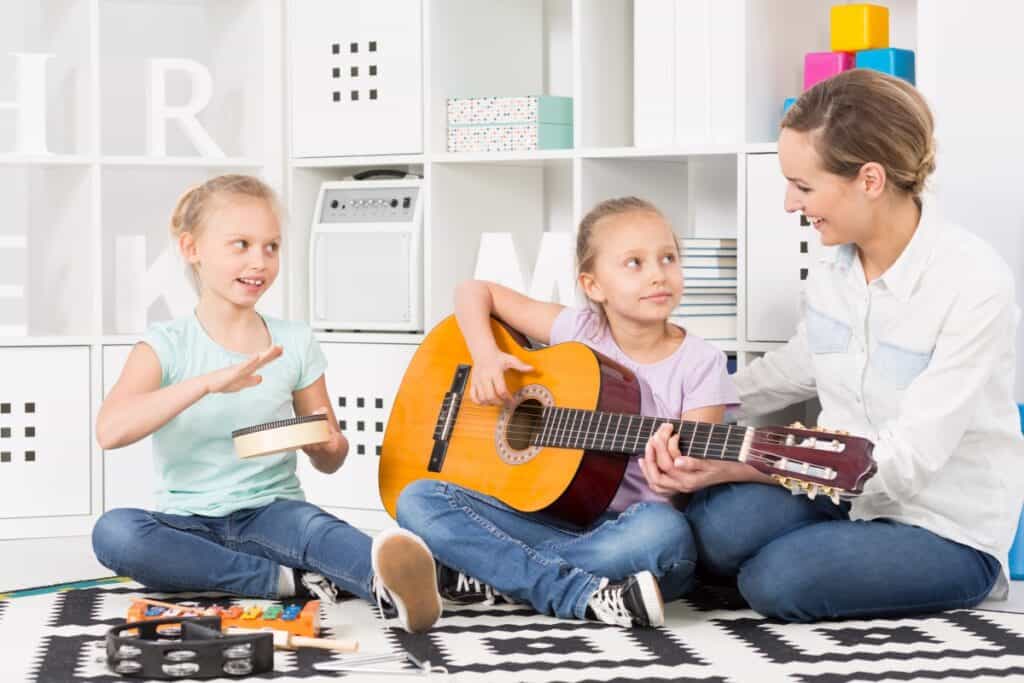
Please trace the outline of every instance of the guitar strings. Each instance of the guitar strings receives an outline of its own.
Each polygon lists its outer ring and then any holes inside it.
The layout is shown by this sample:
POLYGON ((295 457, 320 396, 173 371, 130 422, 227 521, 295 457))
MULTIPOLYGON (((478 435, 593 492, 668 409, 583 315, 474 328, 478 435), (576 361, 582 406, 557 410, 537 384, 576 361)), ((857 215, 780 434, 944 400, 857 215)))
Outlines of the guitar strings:
MULTIPOLYGON (((686 424, 705 425, 714 425, 716 430, 732 426, 735 429, 746 429, 746 427, 716 423, 673 419, 622 413, 600 412, 602 416, 610 415, 613 419, 621 415, 622 419, 637 418, 649 420, 653 419, 662 424, 666 422, 682 422, 686 424)), ((501 409, 496 406, 484 406, 477 404, 462 404, 457 413, 458 417, 471 414, 488 416, 495 420, 501 409)), ((762 437, 776 437, 783 440, 790 435, 782 432, 769 431, 755 427, 755 434, 762 437)), ((535 415, 544 410, 531 406, 519 406, 514 411, 518 413, 531 413, 535 415)), ((558 408, 565 411, 574 410, 580 410, 597 415, 599 411, 592 411, 588 409, 558 408)), ((822 432, 825 437, 832 436, 826 432, 822 432)))

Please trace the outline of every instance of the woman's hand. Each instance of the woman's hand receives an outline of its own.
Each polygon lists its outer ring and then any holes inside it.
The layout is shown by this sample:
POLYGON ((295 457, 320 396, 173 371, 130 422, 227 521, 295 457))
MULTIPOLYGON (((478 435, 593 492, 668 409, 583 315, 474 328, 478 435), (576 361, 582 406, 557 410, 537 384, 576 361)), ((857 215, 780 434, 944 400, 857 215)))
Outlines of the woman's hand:
POLYGON ((323 414, 329 416, 327 422, 330 435, 327 441, 305 446, 302 450, 313 460, 327 466, 328 462, 333 467, 332 472, 336 470, 343 462, 347 455, 348 449, 348 441, 338 427, 337 423, 330 419, 330 415, 326 407, 315 409, 312 414, 323 414))
POLYGON ((209 373, 205 376, 206 380, 206 388, 208 393, 232 393, 240 390, 258 385, 262 380, 261 376, 254 373, 263 366, 281 356, 283 350, 281 346, 272 346, 264 351, 252 354, 246 361, 209 373))
POLYGON ((521 372, 531 372, 533 368, 514 356, 497 350, 482 359, 474 359, 471 377, 470 398, 478 404, 491 405, 499 405, 511 399, 505 380, 505 372, 511 370, 521 372))
POLYGON ((711 486, 727 482, 754 481, 764 481, 764 476, 751 466, 744 463, 687 457, 681 453, 678 445, 679 434, 672 435, 672 424, 666 423, 657 429, 647 443, 644 456, 640 460, 640 467, 651 489, 660 495, 669 496, 676 493, 692 493, 711 486))

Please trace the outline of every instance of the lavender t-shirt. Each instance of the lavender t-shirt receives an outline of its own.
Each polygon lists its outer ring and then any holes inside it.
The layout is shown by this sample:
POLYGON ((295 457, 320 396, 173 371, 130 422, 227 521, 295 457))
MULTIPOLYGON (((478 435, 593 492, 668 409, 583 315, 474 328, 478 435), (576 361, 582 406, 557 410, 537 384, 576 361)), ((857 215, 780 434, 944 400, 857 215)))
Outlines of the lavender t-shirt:
MULTIPOLYGON (((550 344, 571 341, 579 341, 628 368, 638 376, 641 392, 641 415, 678 419, 684 411, 715 405, 735 405, 739 403, 738 394, 727 371, 726 357, 723 352, 699 336, 688 332, 679 347, 669 356, 654 363, 638 363, 625 354, 615 341, 609 329, 592 310, 567 307, 555 318, 550 335, 550 344)), ((650 489, 639 465, 638 458, 631 458, 620 486, 608 509, 621 512, 637 501, 669 501, 650 489)))

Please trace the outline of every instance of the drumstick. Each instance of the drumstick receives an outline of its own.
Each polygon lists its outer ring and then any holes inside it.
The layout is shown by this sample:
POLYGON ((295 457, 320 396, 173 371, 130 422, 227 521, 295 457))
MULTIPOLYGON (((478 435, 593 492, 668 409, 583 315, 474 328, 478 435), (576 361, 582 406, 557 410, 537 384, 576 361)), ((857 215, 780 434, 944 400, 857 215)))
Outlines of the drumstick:
POLYGON ((317 638, 295 635, 288 631, 273 628, 249 629, 242 627, 232 627, 227 630, 228 633, 237 633, 258 631, 263 632, 269 632, 273 634, 275 648, 280 649, 294 650, 303 647, 331 650, 341 652, 356 652, 359 648, 358 640, 349 640, 317 638))

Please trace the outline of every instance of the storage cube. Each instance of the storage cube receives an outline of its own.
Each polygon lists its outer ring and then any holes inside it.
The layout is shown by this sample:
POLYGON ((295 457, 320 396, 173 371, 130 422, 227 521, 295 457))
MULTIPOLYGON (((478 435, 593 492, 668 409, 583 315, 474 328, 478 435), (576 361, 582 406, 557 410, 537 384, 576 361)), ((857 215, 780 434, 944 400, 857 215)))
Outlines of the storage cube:
POLYGON ((910 50, 891 48, 861 51, 856 54, 856 67, 877 70, 903 79, 912 84, 916 84, 915 73, 915 53, 910 50))
POLYGON ((806 54, 804 62, 804 76, 803 87, 805 91, 818 83, 834 76, 842 72, 853 68, 855 63, 855 55, 849 52, 817 52, 806 54))
POLYGON ((448 131, 447 148, 449 152, 489 152, 571 148, 573 144, 572 98, 553 96, 521 96, 508 97, 450 98, 447 105, 448 131))
POLYGON ((831 51, 836 52, 854 52, 889 47, 889 12, 887 7, 868 4, 856 4, 852 5, 835 5, 830 10, 831 51))

